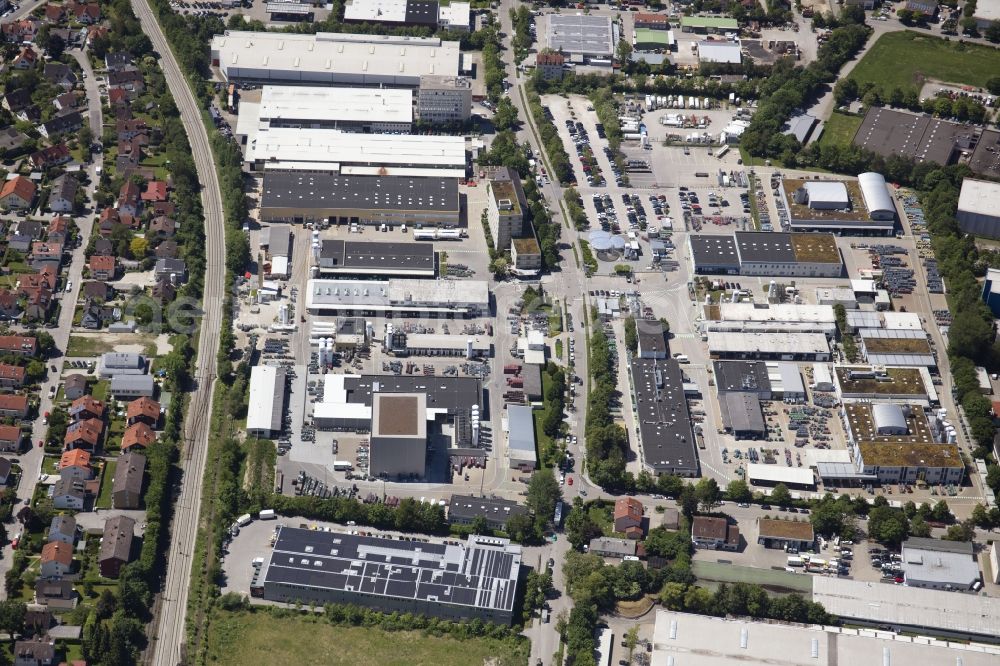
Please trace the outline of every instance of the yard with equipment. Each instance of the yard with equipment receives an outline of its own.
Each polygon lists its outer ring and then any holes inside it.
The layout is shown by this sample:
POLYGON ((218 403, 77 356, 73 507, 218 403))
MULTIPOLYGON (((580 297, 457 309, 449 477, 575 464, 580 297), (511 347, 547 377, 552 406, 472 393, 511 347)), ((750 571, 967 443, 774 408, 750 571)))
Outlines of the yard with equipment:
POLYGON ((957 84, 985 87, 988 80, 1000 71, 1000 50, 990 47, 937 38, 911 31, 884 33, 848 76, 860 85, 871 80, 886 96, 896 87, 918 91, 928 79, 957 84))

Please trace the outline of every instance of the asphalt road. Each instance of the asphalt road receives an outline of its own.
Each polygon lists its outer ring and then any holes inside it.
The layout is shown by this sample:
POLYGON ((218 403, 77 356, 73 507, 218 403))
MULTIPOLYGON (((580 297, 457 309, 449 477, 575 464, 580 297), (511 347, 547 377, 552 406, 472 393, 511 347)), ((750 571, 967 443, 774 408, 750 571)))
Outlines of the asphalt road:
POLYGON ((183 470, 179 497, 175 504, 167 563, 167 574, 156 623, 151 663, 157 666, 175 665, 181 661, 185 639, 185 620, 193 554, 202 494, 202 478, 206 462, 212 398, 214 392, 216 353, 222 318, 225 261, 223 208, 214 160, 200 109, 176 61, 147 0, 135 0, 133 6, 142 26, 160 57, 160 64, 181 116, 191 147, 202 188, 206 250, 206 270, 203 303, 204 313, 199 334, 195 374, 196 388, 191 396, 185 423, 185 442, 180 460, 183 470))

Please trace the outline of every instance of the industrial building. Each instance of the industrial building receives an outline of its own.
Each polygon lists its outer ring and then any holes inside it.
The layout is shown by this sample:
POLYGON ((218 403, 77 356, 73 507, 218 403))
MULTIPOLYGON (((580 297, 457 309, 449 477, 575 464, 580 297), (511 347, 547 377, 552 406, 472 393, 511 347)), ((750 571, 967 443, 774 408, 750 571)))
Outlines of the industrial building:
POLYGON ((423 75, 459 76, 461 59, 459 42, 420 37, 330 33, 302 34, 270 32, 227 31, 212 38, 211 48, 212 67, 217 67, 224 81, 240 83, 281 83, 293 85, 331 85, 404 87, 417 88, 423 75))
MULTIPOLYGON (((651 663, 657 666, 726 666, 737 663, 770 664, 809 664, 813 666, 839 666, 870 663, 875 659, 884 666, 908 664, 944 664, 968 666, 988 666, 1000 658, 1000 649, 983 645, 938 641, 924 637, 858 628, 804 624, 791 624, 747 618, 718 617, 658 609, 652 641, 653 651, 651 663)), ((839 581, 836 577, 814 577, 824 580, 823 588, 834 594, 839 581)), ((871 598, 876 599, 882 588, 893 586, 869 585, 871 598)), ((935 616, 941 617, 945 609, 939 609, 935 616)), ((852 588, 866 583, 852 582, 852 588)))
MULTIPOLYGON (((1000 643, 1000 626, 996 620, 1000 615, 1000 598, 897 585, 886 585, 837 577, 815 576, 812 580, 813 586, 812 601, 822 604, 827 612, 856 624, 882 629, 964 640, 1000 643)), ((961 653, 944 656, 938 661, 958 664, 959 659, 966 666, 972 663, 976 653, 961 653)), ((911 658, 913 663, 934 663, 929 647, 925 647, 911 658)), ((998 652, 992 652, 983 663, 996 663, 998 652)), ((959 644, 962 648, 977 649, 997 649, 959 644)), ((913 636, 913 641, 928 641, 913 636)), ((908 659, 901 659, 898 663, 907 663, 908 659)), ((859 657, 856 663, 861 663, 865 660, 859 657)))
POLYGON ((786 178, 781 181, 778 192, 785 207, 789 213, 789 223, 792 231, 827 231, 840 234, 859 235, 892 235, 895 225, 896 211, 883 176, 877 173, 867 172, 859 175, 857 181, 823 181, 786 178))
POLYGON ((872 365, 906 367, 936 367, 936 361, 926 334, 923 330, 871 328, 863 328, 858 330, 861 340, 861 350, 867 362, 872 365))
POLYGON ((362 224, 373 225, 390 224, 393 228, 405 225, 420 225, 430 227, 455 227, 460 224, 461 216, 457 181, 452 178, 416 178, 401 176, 350 176, 319 173, 294 173, 267 173, 264 178, 259 210, 261 220, 266 222, 313 223, 340 225, 362 224))
POLYGON ((524 278, 531 278, 536 277, 542 272, 542 253, 538 241, 533 237, 513 238, 510 245, 511 257, 510 270, 514 275, 524 278))
POLYGON ((547 27, 546 44, 549 49, 569 55, 590 64, 611 65, 615 47, 618 41, 618 28, 610 16, 585 15, 581 14, 553 14, 547 16, 547 27))
POLYGON ((400 479, 425 477, 427 450, 427 395, 423 393, 387 393, 377 392, 372 395, 372 413, 370 441, 370 473, 381 478, 400 479))
POLYGON ((707 63, 740 65, 742 61, 742 51, 740 41, 717 41, 700 41, 696 43, 699 62, 707 63))
POLYGON ((416 92, 416 114, 419 121, 426 124, 464 123, 471 118, 472 81, 465 77, 458 77, 447 75, 426 75, 421 77, 419 86, 416 92))
POLYGON ((843 262, 833 234, 737 231, 732 237, 712 234, 689 234, 688 242, 695 273, 785 277, 840 277, 843 272, 843 262))
POLYGON ((276 435, 281 431, 286 387, 285 368, 274 366, 254 366, 251 371, 248 409, 246 430, 251 436, 268 438, 276 435))
POLYGON ((911 537, 902 544, 902 566, 906 585, 912 587, 961 591, 970 590, 981 577, 974 544, 970 542, 943 541, 939 539, 911 537))
MULTIPOLYGON (((938 441, 945 436, 940 427, 936 426, 937 438, 922 407, 915 405, 902 406, 883 403, 849 403, 843 405, 841 413, 849 446, 853 453, 855 479, 859 482, 891 484, 915 484, 919 479, 929 484, 960 484, 964 477, 964 465, 956 444, 938 441)), ((845 475, 843 482, 850 482, 851 477, 845 475)), ((821 474, 827 474, 831 470, 821 469, 821 474)))
POLYGON ((757 543, 767 548, 775 548, 785 550, 794 549, 800 551, 812 550, 815 545, 815 536, 813 528, 808 518, 801 520, 787 520, 765 517, 759 517, 757 521, 758 537, 757 543))
MULTIPOLYGON (((465 138, 461 136, 428 135, 363 134, 332 129, 316 129, 281 127, 248 136, 243 157, 249 168, 269 173, 278 172, 303 172, 322 174, 338 174, 342 177, 411 177, 464 178, 466 174, 465 138)), ((339 184, 331 193, 343 186, 339 184)))
POLYGON ((437 0, 349 0, 344 7, 344 23, 379 23, 393 26, 426 27, 434 30, 440 29, 468 32, 470 28, 471 6, 469 2, 453 2, 441 5, 437 0))
POLYGON ((530 406, 509 404, 507 408, 509 465, 511 469, 519 469, 523 471, 533 471, 537 465, 537 459, 533 412, 530 406))
POLYGON ((478 518, 482 517, 490 529, 497 530, 506 530, 508 518, 516 515, 527 516, 529 512, 526 506, 516 502, 496 497, 478 497, 470 495, 452 495, 448 507, 448 522, 452 525, 470 525, 478 518))
POLYGON ((340 275, 350 276, 436 277, 436 254, 432 244, 412 242, 408 243, 356 241, 336 239, 322 240, 316 258, 316 265, 320 276, 340 275))
POLYGON ((701 324, 703 331, 761 333, 822 333, 832 338, 838 329, 833 306, 792 303, 723 302, 716 304, 705 304, 704 309, 704 318, 701 324))
POLYGON ((273 548, 251 586, 251 594, 270 601, 322 605, 328 603, 352 604, 385 612, 411 613, 457 621, 473 619, 509 625, 513 618, 522 553, 521 547, 505 539, 472 535, 464 544, 406 540, 295 528, 279 524, 273 548))
POLYGON ((929 374, 922 368, 902 367, 842 366, 838 365, 833 369, 837 392, 843 402, 896 402, 906 404, 929 404, 936 401, 936 390, 932 401, 927 387, 932 385, 929 374))
POLYGON ((749 463, 747 467, 746 479, 752 486, 773 487, 779 484, 784 485, 788 488, 795 490, 814 490, 816 486, 816 480, 810 467, 790 467, 757 463, 749 463))
POLYGON ((490 171, 487 176, 487 219, 495 248, 510 248, 512 239, 525 237, 527 203, 518 172, 509 167, 502 167, 490 171))
POLYGON ((739 30, 739 26, 738 22, 735 18, 718 16, 691 16, 681 16, 681 27, 683 32, 710 33, 718 33, 730 31, 735 32, 739 30))
POLYGON ((995 239, 1000 238, 1000 183, 980 180, 965 177, 963 181, 956 214, 960 227, 963 232, 982 237, 995 239))
POLYGON ((384 347, 386 352, 399 356, 432 356, 461 357, 469 360, 490 357, 492 350, 492 343, 488 337, 453 334, 410 333, 393 329, 392 324, 388 324, 384 347))
POLYGON ((1000 317, 1000 269, 988 268, 984 281, 982 298, 984 302, 990 309, 993 313, 995 317, 1000 317))
POLYGON ((712 359, 745 359, 791 361, 829 361, 831 356, 829 341, 826 335, 819 333, 774 333, 763 335, 752 333, 710 331, 706 333, 709 352, 712 359))
POLYGON ((729 551, 734 552, 739 549, 741 542, 740 531, 738 525, 734 523, 730 523, 726 517, 697 515, 693 518, 691 526, 691 536, 692 544, 697 548, 729 551))
POLYGON ((767 428, 759 399, 755 393, 733 391, 720 394, 720 406, 723 425, 727 432, 732 433, 737 440, 750 440, 763 439, 767 437, 767 428))
POLYGON ((260 242, 261 249, 266 248, 266 255, 265 274, 270 278, 288 279, 290 272, 290 261, 292 246, 292 234, 290 226, 279 224, 263 227, 261 231, 260 242))
POLYGON ((247 137, 253 137, 277 128, 336 129, 348 132, 375 133, 395 132, 410 133, 413 121, 413 93, 408 89, 263 85, 259 102, 241 100, 235 134, 243 143, 247 137))
POLYGON ((637 341, 637 354, 639 358, 648 359, 666 359, 668 355, 666 333, 662 323, 656 320, 638 319, 636 323, 637 341))
POLYGON ((674 358, 664 360, 633 358, 630 367, 644 467, 655 475, 670 474, 692 477, 698 475, 699 466, 690 413, 684 391, 684 378, 679 364, 674 358))
POLYGON ((307 311, 315 315, 377 315, 471 317, 486 315, 490 312, 490 297, 487 282, 475 280, 456 281, 446 280, 395 279, 389 280, 355 280, 313 279, 308 281, 306 304, 307 311))

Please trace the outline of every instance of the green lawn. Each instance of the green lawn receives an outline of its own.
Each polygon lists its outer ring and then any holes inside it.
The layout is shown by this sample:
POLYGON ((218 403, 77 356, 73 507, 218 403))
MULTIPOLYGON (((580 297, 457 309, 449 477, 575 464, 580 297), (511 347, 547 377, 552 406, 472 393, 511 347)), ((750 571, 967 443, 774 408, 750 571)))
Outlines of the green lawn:
POLYGON ((95 400, 103 401, 107 400, 110 384, 110 380, 100 380, 95 383, 89 385, 91 394, 95 400))
POLYGON ((109 459, 104 465, 101 480, 100 492, 96 502, 96 508, 107 509, 112 508, 112 499, 113 481, 117 465, 117 461, 113 459, 109 459))
MULTIPOLYGON (((692 572, 698 580, 699 585, 713 589, 720 583, 746 582, 759 584, 770 592, 785 593, 798 592, 808 594, 812 592, 812 579, 810 575, 799 573, 792 573, 782 570, 754 568, 716 562, 696 561, 692 563, 692 572)), ((726 554, 721 552, 717 554, 719 559, 726 559, 726 554)))
POLYGON ((219 611, 212 616, 208 631, 207 663, 233 665, 273 663, 275 655, 281 655, 281 662, 303 666, 377 664, 381 666, 463 666, 475 664, 496 663, 527 666, 528 661, 528 641, 510 643, 484 638, 461 641, 447 637, 428 636, 418 632, 388 632, 375 628, 331 626, 323 618, 310 616, 280 617, 264 612, 246 612, 234 613, 219 611))
POLYGON ((849 146, 862 122, 862 117, 842 113, 834 112, 829 120, 825 123, 822 135, 818 142, 822 146, 849 146))
POLYGON ((919 89, 927 78, 952 83, 984 87, 988 79, 1000 72, 1000 49, 942 39, 911 31, 885 33, 881 36, 849 75, 860 83, 871 80, 887 93, 897 86, 903 89, 919 89))

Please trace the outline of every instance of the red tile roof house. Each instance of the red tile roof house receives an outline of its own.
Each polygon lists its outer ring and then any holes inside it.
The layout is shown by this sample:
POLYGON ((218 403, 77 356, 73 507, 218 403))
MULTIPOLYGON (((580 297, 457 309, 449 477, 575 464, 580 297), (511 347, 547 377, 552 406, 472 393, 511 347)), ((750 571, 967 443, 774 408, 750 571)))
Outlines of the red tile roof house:
POLYGON ((39 169, 46 169, 69 162, 72 158, 71 154, 65 143, 61 143, 56 145, 44 148, 33 153, 30 158, 33 167, 39 169))
POLYGON ((0 395, 0 416, 6 417, 23 418, 27 415, 28 409, 28 400, 26 395, 0 395))
POLYGON ((22 312, 18 299, 16 294, 10 290, 0 288, 0 318, 11 320, 19 318, 22 312))
POLYGON ((51 242, 56 242, 65 243, 69 235, 69 218, 62 216, 57 216, 52 219, 47 228, 47 239, 51 242))
POLYGON ((25 293, 45 287, 50 291, 54 291, 58 280, 56 267, 50 264, 46 264, 36 274, 22 274, 19 278, 17 284, 18 293, 25 293))
POLYGON ((138 185, 131 181, 127 181, 121 188, 117 204, 118 213, 123 213, 135 216, 138 216, 141 210, 141 191, 138 185))
POLYGON ((156 401, 147 397, 141 397, 128 403, 126 410, 126 420, 127 424, 132 425, 138 422, 142 422, 151 427, 156 427, 160 417, 160 404, 156 401))
POLYGON ((165 201, 167 198, 167 183, 163 181, 150 181, 147 185, 146 189, 142 194, 141 199, 145 202, 154 202, 165 201))
POLYGON ((91 454, 87 451, 83 449, 73 449, 63 453, 60 460, 59 466, 60 478, 67 478, 79 481, 86 481, 91 479, 95 475, 90 463, 91 459, 91 454))
POLYGON ((91 257, 89 264, 90 274, 91 279, 108 281, 116 279, 116 257, 96 255, 91 257))
POLYGON ((22 387, 26 377, 26 369, 22 367, 8 364, 0 364, 0 388, 9 389, 22 387))
POLYGON ((100 442, 101 435, 103 431, 103 422, 97 419, 90 419, 83 421, 79 421, 70 425, 67 430, 64 440, 64 451, 77 448, 81 448, 93 452, 100 442))
POLYGON ((156 436, 152 429, 144 423, 140 422, 128 427, 124 432, 121 445, 121 451, 127 451, 132 450, 137 448, 144 449, 156 441, 156 436))
POLYGON ((71 572, 73 560, 73 548, 67 544, 60 541, 55 541, 47 544, 43 547, 41 557, 41 568, 40 577, 44 579, 60 579, 67 574, 71 572))
POLYGON ((34 200, 37 189, 36 185, 30 180, 22 176, 17 176, 12 179, 6 181, 0 189, 0 207, 6 210, 17 209, 25 209, 30 208, 34 200))
POLYGON ((64 9, 62 5, 57 5, 49 3, 44 7, 44 18, 49 22, 54 23, 58 23, 63 19, 64 13, 64 9))
POLYGON ((14 58, 12 68, 18 70, 26 70, 31 68, 38 62, 38 55, 30 46, 26 46, 21 49, 19 54, 14 58))
POLYGON ((74 17, 80 24, 89 25, 99 22, 101 18, 101 11, 99 3, 71 3, 70 8, 74 17))
POLYGON ((0 336, 0 354, 11 354, 21 356, 34 356, 37 352, 37 343, 35 338, 30 336, 6 335, 0 336))
POLYGON ((0 451, 9 452, 19 452, 21 448, 24 436, 21 430, 18 426, 6 425, 0 425, 0 451))
POLYGON ((103 418, 106 411, 106 407, 104 402, 95 399, 90 395, 85 395, 72 402, 68 412, 70 417, 74 420, 99 419, 103 418))
POLYGON ((616 500, 613 516, 614 524, 614 531, 624 533, 628 538, 635 539, 640 539, 643 534, 642 526, 643 516, 643 505, 637 500, 630 497, 626 497, 616 500))

